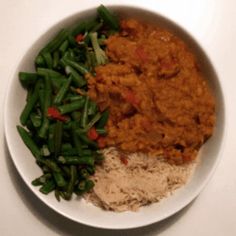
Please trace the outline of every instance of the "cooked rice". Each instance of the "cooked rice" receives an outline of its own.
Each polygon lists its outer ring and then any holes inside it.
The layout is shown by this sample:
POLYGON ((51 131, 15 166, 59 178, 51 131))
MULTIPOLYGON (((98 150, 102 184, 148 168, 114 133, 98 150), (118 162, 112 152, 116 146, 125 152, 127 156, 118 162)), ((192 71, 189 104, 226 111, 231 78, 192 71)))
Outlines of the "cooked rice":
POLYGON ((130 210, 133 211, 137 211, 142 206, 155 202, 157 202, 173 193, 173 191, 182 186, 189 180, 191 174, 196 166, 196 162, 188 164, 178 165, 171 165, 159 157, 147 157, 147 155, 134 153, 128 156, 128 163, 126 166, 119 158, 120 155, 115 148, 108 148, 103 151, 105 159, 101 166, 97 166, 95 175, 92 178, 95 183, 93 190, 84 197, 95 205, 107 210, 111 210, 119 212, 130 210))

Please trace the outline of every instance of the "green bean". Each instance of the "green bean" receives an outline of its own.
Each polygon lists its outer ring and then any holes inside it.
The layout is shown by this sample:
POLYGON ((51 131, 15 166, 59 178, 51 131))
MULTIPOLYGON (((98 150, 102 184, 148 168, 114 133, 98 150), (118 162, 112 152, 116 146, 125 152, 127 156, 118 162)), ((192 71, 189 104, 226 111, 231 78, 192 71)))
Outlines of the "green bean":
POLYGON ((76 110, 78 110, 83 107, 85 101, 83 100, 85 99, 82 99, 78 101, 74 101, 74 102, 59 106, 58 109, 62 115, 63 114, 64 114, 75 111, 76 110))
POLYGON ((51 52, 52 52, 58 49, 63 42, 67 37, 68 35, 68 31, 64 29, 62 29, 55 37, 55 38, 46 45, 40 52, 40 53, 51 52))
POLYGON ((60 201, 60 191, 56 189, 55 189, 54 193, 55 197, 56 198, 59 203, 60 201))
POLYGON ((35 131, 35 127, 34 127, 32 122, 29 118, 29 120, 27 120, 26 125, 26 127, 29 131, 29 135, 32 136, 33 136, 33 135, 35 131))
POLYGON ((55 161, 54 160, 46 159, 42 159, 42 158, 38 160, 39 162, 40 163, 41 163, 45 165, 54 172, 61 173, 62 171, 55 161))
POLYGON ((88 149, 83 149, 82 152, 82 156, 85 155, 83 156, 88 156, 92 155, 92 150, 88 149))
POLYGON ((78 190, 80 191, 84 191, 86 186, 86 182, 87 181, 83 180, 79 182, 81 183, 78 184, 78 190))
POLYGON ((56 76, 54 78, 54 76, 52 77, 50 76, 52 87, 54 92, 57 93, 58 93, 58 92, 65 82, 66 84, 67 78, 63 76, 58 76, 60 77, 56 76))
POLYGON ((66 151, 71 149, 72 147, 71 143, 63 143, 61 149, 62 151, 66 151))
POLYGON ((67 183, 64 178, 62 174, 59 172, 53 172, 53 176, 57 186, 60 187, 64 187, 68 184, 67 183))
POLYGON ((91 180, 84 180, 80 182, 78 186, 78 187, 75 192, 76 192, 76 194, 80 195, 84 193, 89 191, 90 190, 94 187, 94 182, 91 180))
POLYGON ((92 155, 92 151, 88 149, 82 149, 82 144, 81 147, 81 151, 77 151, 79 150, 77 148, 73 148, 71 147, 70 149, 64 150, 61 151, 61 155, 64 156, 77 156, 75 155, 84 156, 90 156, 92 155))
POLYGON ((81 169, 79 172, 80 177, 85 178, 83 179, 87 179, 89 176, 89 174, 87 170, 85 169, 81 169))
POLYGON ((26 125, 26 123, 32 110, 35 106, 38 100, 39 95, 38 91, 39 91, 40 82, 38 81, 35 86, 34 91, 31 97, 27 102, 20 116, 20 120, 22 125, 26 125))
POLYGON ((46 76, 45 78, 44 76, 45 82, 45 97, 44 101, 43 118, 43 122, 40 128, 38 133, 39 137, 44 138, 45 138, 49 127, 49 121, 47 117, 47 112, 48 108, 51 104, 51 97, 52 93, 51 86, 51 82, 48 76, 46 76))
POLYGON ((54 180, 50 179, 51 180, 47 180, 39 190, 41 192, 44 194, 47 194, 54 190, 56 186, 55 187, 55 183, 54 180))
POLYGON ((86 134, 87 132, 87 130, 83 128, 80 128, 80 122, 76 121, 74 121, 76 125, 75 124, 74 128, 76 131, 77 136, 79 134, 86 134))
POLYGON ((88 114, 89 116, 94 115, 95 115, 98 109, 96 102, 95 102, 91 100, 89 101, 88 114))
POLYGON ((48 147, 50 152, 54 152, 55 150, 54 138, 54 134, 55 124, 53 124, 49 126, 48 133, 48 147))
POLYGON ((49 124, 49 119, 45 117, 44 116, 42 124, 39 130, 38 135, 40 138, 46 138, 46 137, 50 123, 49 124))
POLYGON ((65 200, 67 200, 65 193, 66 192, 60 191, 59 192, 61 197, 65 200))
POLYGON ((92 128, 95 124, 97 121, 98 123, 98 121, 101 117, 101 113, 97 113, 86 126, 85 129, 88 130, 92 128))
POLYGON ((68 40, 65 40, 61 45, 59 48, 59 50, 63 55, 67 49, 69 45, 69 44, 68 40))
POLYGON ((104 128, 96 128, 96 132, 101 135, 106 135, 107 134, 107 130, 104 128))
POLYGON ((80 140, 77 136, 76 131, 76 124, 74 121, 72 124, 72 132, 71 130, 72 134, 73 142, 75 147, 77 151, 77 155, 81 154, 82 150, 82 145, 80 140))
POLYGON ((27 91, 26 102, 28 102, 31 98, 34 92, 34 89, 31 87, 30 87, 26 89, 28 90, 27 91))
POLYGON ((109 109, 105 110, 102 114, 100 119, 97 125, 96 124, 96 128, 104 128, 104 127, 106 124, 109 118, 109 110, 107 110, 109 109))
POLYGON ((71 148, 67 150, 62 150, 61 152, 62 156, 71 156, 78 155, 78 150, 75 148, 71 148))
POLYGON ((35 60, 35 62, 36 66, 40 67, 44 67, 45 66, 45 62, 43 56, 42 55, 38 55, 35 60))
POLYGON ((57 105, 61 103, 65 96, 69 88, 70 84, 72 80, 72 79, 71 75, 68 79, 62 86, 58 92, 54 99, 54 104, 58 104, 57 105))
POLYGON ((65 122, 64 126, 64 130, 70 130, 71 128, 71 121, 67 122, 65 122))
POLYGON ((81 131, 77 129, 76 132, 76 133, 81 140, 86 144, 88 144, 88 146, 94 148, 98 149, 98 147, 97 143, 91 140, 87 137, 88 136, 83 133, 81 133, 81 131))
POLYGON ((88 66, 91 72, 92 70, 93 72, 95 65, 96 67, 96 57, 94 51, 91 51, 87 50, 86 53, 86 58, 88 66))
POLYGON ((78 56, 76 56, 76 54, 74 50, 70 49, 67 50, 69 51, 66 51, 60 61, 61 64, 65 66, 64 67, 67 65, 65 61, 65 59, 68 59, 74 61, 78 61, 78 56))
POLYGON ((71 75, 73 80, 73 83, 76 85, 74 86, 83 87, 87 83, 85 79, 75 70, 70 66, 66 66, 65 68, 66 74, 71 75))
POLYGON ((70 66, 77 70, 79 72, 84 75, 85 74, 89 72, 88 69, 83 66, 83 65, 71 60, 67 58, 63 58, 62 60, 65 65, 70 66))
POLYGON ((107 9, 104 5, 100 5, 97 9, 97 11, 99 15, 110 28, 115 30, 119 30, 119 22, 116 16, 107 9))
POLYGON ((31 183, 33 186, 39 186, 43 184, 43 182, 42 184, 39 180, 39 178, 34 179, 31 183))
POLYGON ((29 134, 24 128, 18 125, 17 124, 17 129, 22 139, 25 144, 29 149, 33 155, 36 159, 40 158, 41 154, 40 150, 29 134))
POLYGON ((39 77, 38 74, 34 73, 23 72, 19 72, 19 76, 20 80, 21 83, 24 88, 28 88, 33 85, 36 84, 37 81, 39 77))
POLYGON ((72 128, 65 130, 64 128, 63 133, 63 141, 66 142, 71 142, 71 138, 70 129, 72 128))
POLYGON ((97 25, 98 24, 99 24, 96 19, 97 18, 86 21, 86 27, 85 31, 88 32, 92 31, 97 25))
POLYGON ((74 111, 74 113, 73 111, 71 115, 73 120, 78 121, 80 120, 81 116, 81 112, 77 111, 74 111))
POLYGON ((87 96, 86 95, 85 100, 84 107, 82 113, 80 121, 81 121, 81 127, 84 128, 85 128, 88 122, 88 111, 89 101, 89 97, 87 96))
POLYGON ((40 138, 46 138, 46 137, 48 130, 50 124, 48 119, 49 118, 45 117, 44 116, 42 124, 39 130, 38 135, 40 138))
POLYGON ((51 66, 55 69, 58 67, 60 58, 59 51, 54 51, 53 54, 53 66, 51 66))
POLYGON ((86 166, 86 169, 90 175, 93 175, 95 172, 95 166, 86 166))
POLYGON ((94 164, 94 158, 91 156, 82 157, 74 156, 59 156, 58 161, 60 163, 68 165, 75 165, 84 164, 93 166, 94 164))
POLYGON ((46 64, 49 69, 52 69, 53 65, 53 59, 51 53, 47 52, 43 53, 42 55, 46 64))
POLYGON ((64 76, 60 73, 54 70, 45 68, 39 68, 41 67, 37 68, 37 74, 43 76, 48 76, 52 77, 50 76, 57 77, 62 77, 64 76))
POLYGON ((62 167, 63 173, 64 171, 65 176, 70 177, 71 177, 70 168, 71 167, 63 165, 62 167))
POLYGON ((94 186, 94 182, 93 181, 88 179, 87 181, 86 179, 86 192, 91 190, 94 186))
POLYGON ((68 185, 67 192, 66 190, 66 195, 65 195, 67 200, 70 200, 73 192, 74 191, 74 187, 77 179, 77 170, 76 166, 72 165, 70 167, 70 181, 68 185))
POLYGON ((49 173, 45 173, 47 174, 44 174, 39 177, 35 179, 31 182, 32 185, 37 186, 44 184, 47 180, 51 178, 53 176, 49 173))
POLYGON ((70 101, 71 102, 79 100, 83 98, 84 97, 80 95, 68 94, 65 99, 66 101, 70 101))
POLYGON ((33 126, 37 128, 41 126, 42 119, 41 115, 35 113, 31 113, 30 116, 30 118, 32 122, 33 126))
POLYGON ((91 28, 92 29, 88 31, 92 32, 96 32, 99 31, 102 27, 103 26, 103 22, 102 21, 100 22, 96 22, 95 25, 91 28))
POLYGON ((43 89, 39 89, 39 93, 38 91, 39 95, 39 100, 41 111, 45 110, 44 109, 45 97, 45 90, 43 89))
POLYGON ((54 132, 54 146, 55 144, 54 148, 55 156, 56 158, 58 154, 59 154, 61 150, 62 137, 63 129, 63 123, 61 121, 57 121, 55 125, 54 132))

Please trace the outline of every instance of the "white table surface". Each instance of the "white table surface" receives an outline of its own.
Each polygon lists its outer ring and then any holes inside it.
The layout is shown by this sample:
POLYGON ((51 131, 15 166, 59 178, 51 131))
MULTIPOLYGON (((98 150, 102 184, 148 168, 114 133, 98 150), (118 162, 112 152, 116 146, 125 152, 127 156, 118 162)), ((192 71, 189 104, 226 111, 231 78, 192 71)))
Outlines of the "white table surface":
MULTIPOLYGON (((140 5, 146 5, 174 20, 191 32, 200 42, 207 51, 217 70, 222 84, 226 100, 227 123, 227 132, 222 159, 213 177, 204 190, 194 202, 177 214, 162 222, 142 228, 124 231, 114 231, 91 228, 71 221, 59 215, 47 207, 34 196, 22 181, 11 161, 4 138, 4 131, 3 116, 1 116, 0 131, 0 235, 6 236, 11 235, 41 235, 98 235, 135 235, 139 236, 148 235, 175 236, 181 235, 202 236, 209 235, 220 236, 224 235, 231 236, 236 235, 236 127, 236 104, 236 45, 236 0, 163 0, 147 1, 133 1, 140 5)), ((0 0, 0 101, 2 110, 4 106, 4 100, 8 82, 17 64, 29 46, 50 26, 61 19, 89 5, 97 5, 101 2, 105 4, 110 1, 52 0, 0 0)), ((123 3, 131 1, 120 0, 115 2, 123 3)))

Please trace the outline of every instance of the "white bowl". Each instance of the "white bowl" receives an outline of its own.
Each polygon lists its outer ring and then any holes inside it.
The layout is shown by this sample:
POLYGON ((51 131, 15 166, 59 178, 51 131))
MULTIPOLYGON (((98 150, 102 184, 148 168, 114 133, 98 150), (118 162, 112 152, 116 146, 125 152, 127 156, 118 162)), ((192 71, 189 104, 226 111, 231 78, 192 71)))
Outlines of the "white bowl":
POLYGON ((6 139, 12 159, 19 173, 29 188, 33 191, 35 195, 47 205, 59 213, 74 221, 95 227, 111 229, 122 229, 133 228, 143 226, 160 221, 172 215, 180 210, 192 201, 200 192, 206 184, 214 171, 220 158, 220 152, 224 135, 225 118, 224 101, 220 84, 215 71, 210 61, 199 45, 189 34, 174 23, 155 12, 151 12, 143 8, 137 8, 123 5, 121 6, 114 6, 110 8, 122 16, 133 17, 152 22, 169 29, 186 41, 196 54, 200 63, 201 68, 214 92, 216 98, 217 108, 217 119, 216 128, 214 134, 201 150, 201 161, 189 183, 170 197, 158 203, 143 207, 137 212, 131 212, 117 213, 105 211, 92 205, 82 200, 74 199, 68 202, 66 201, 57 202, 53 193, 46 196, 39 192, 37 187, 31 186, 31 181, 40 175, 41 171, 35 163, 34 159, 30 152, 23 143, 16 129, 16 125, 19 124, 19 117, 25 103, 26 92, 21 86, 19 82, 18 75, 19 71, 34 71, 34 59, 40 49, 63 27, 67 27, 80 20, 94 16, 97 13, 95 8, 75 14, 62 20, 42 35, 30 48, 25 54, 11 79, 7 93, 4 118, 6 139))

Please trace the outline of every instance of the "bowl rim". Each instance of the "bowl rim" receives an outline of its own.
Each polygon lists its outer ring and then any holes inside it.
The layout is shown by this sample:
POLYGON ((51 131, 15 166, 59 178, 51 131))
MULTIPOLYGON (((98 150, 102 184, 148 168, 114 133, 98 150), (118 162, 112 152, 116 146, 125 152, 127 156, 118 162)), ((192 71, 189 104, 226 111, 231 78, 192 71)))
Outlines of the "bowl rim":
POLYGON ((3 117, 5 140, 13 163, 16 169, 26 185, 36 196, 39 199, 48 207, 49 207, 59 214, 73 221, 89 226, 97 228, 108 229, 113 229, 117 230, 124 229, 129 229, 147 226, 161 221, 173 215, 185 207, 197 197, 206 186, 208 184, 221 160, 224 149, 227 132, 227 122, 226 110, 225 97, 222 84, 220 80, 220 75, 217 70, 217 69, 212 61, 207 49, 203 47, 203 45, 184 27, 170 18, 170 16, 167 16, 156 10, 152 10, 150 7, 137 4, 137 5, 123 3, 121 4, 106 4, 106 8, 107 7, 111 9, 120 8, 132 8, 135 10, 139 10, 147 12, 162 18, 167 21, 176 28, 182 31, 191 38, 200 50, 204 52, 205 56, 210 64, 215 75, 218 83, 219 89, 221 95, 221 99, 223 114, 223 119, 224 123, 222 127, 222 131, 221 138, 220 147, 211 170, 204 181, 200 185, 196 187, 194 191, 189 194, 188 200, 183 203, 178 205, 178 207, 175 207, 174 211, 167 214, 163 214, 163 216, 157 220, 149 220, 149 222, 144 224, 140 223, 134 223, 127 227, 116 227, 107 225, 93 224, 89 222, 75 219, 68 214, 64 212, 60 211, 53 205, 49 203, 43 198, 41 194, 38 194, 38 189, 32 188, 31 183, 29 183, 24 175, 18 167, 16 162, 13 156, 13 149, 9 144, 11 138, 8 129, 7 104, 9 103, 10 92, 13 82, 14 84, 16 75, 19 71, 20 67, 22 66, 22 62, 30 49, 47 34, 52 29, 58 27, 61 23, 77 16, 78 14, 86 12, 91 10, 95 10, 97 7, 93 5, 81 9, 76 12, 60 18, 55 22, 44 30, 25 50, 20 58, 16 62, 14 66, 14 70, 10 74, 5 96, 3 117))

